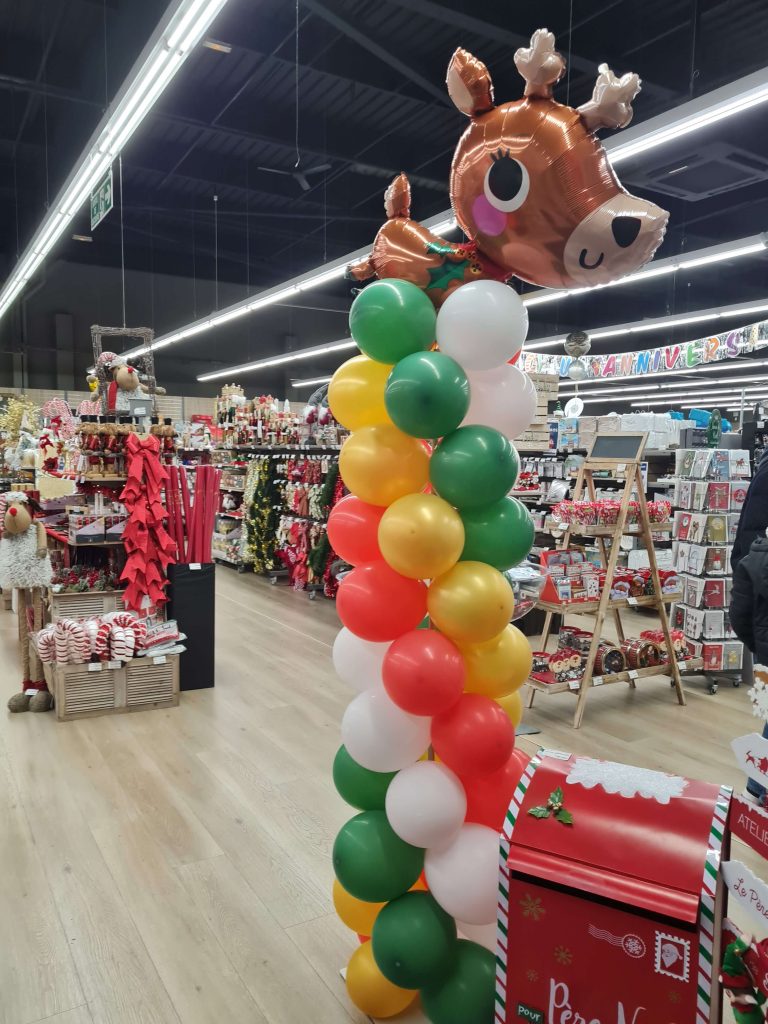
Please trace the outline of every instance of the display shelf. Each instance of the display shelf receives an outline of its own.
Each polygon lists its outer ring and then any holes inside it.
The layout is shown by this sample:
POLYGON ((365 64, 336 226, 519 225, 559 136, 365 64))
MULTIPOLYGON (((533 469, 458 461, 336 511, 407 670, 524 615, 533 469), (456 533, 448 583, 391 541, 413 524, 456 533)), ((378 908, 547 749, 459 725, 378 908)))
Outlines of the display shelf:
MULTIPOLYGON (((595 614, 600 606, 600 600, 588 601, 556 602, 551 601, 539 600, 536 605, 543 610, 559 615, 578 614, 595 614)), ((627 609, 638 607, 654 607, 660 600, 667 603, 678 602, 682 597, 682 591, 668 594, 662 594, 659 598, 655 595, 624 599, 610 599, 605 606, 608 610, 627 609)))
MULTIPOLYGON (((633 453, 625 458, 589 454, 579 467, 573 499, 596 501, 596 487, 605 481, 603 473, 607 470, 621 476, 622 490, 617 493, 619 507, 616 524, 584 526, 566 523, 560 524, 558 550, 568 551, 572 537, 594 537, 605 579, 599 599, 569 603, 552 600, 553 585, 551 581, 537 605, 545 614, 540 650, 546 653, 554 617, 577 614, 594 616, 594 624, 581 680, 549 683, 530 677, 527 706, 532 707, 537 693, 554 694, 567 691, 576 693, 578 699, 573 722, 575 729, 581 725, 589 692, 593 686, 609 682, 624 682, 634 688, 636 680, 652 675, 669 675, 680 706, 686 703, 666 606, 680 600, 681 592, 663 593, 656 559, 654 535, 671 532, 672 523, 654 523, 650 521, 643 477, 643 463, 647 464, 647 455, 644 451, 647 433, 633 433, 611 435, 617 439, 624 438, 624 449, 633 453), (620 612, 632 608, 652 608, 659 616, 666 658, 665 664, 647 668, 629 668, 622 672, 604 676, 594 675, 599 645, 604 638, 604 624, 607 615, 613 616, 619 642, 624 643, 625 635, 620 612), (652 594, 634 598, 610 598, 610 588, 618 563, 621 536, 641 536, 648 554, 652 594), (630 504, 637 501, 638 523, 629 523, 630 504)), ((544 526, 552 526, 551 518, 544 526)), ((590 452, 598 445, 596 440, 590 452)))
MULTIPOLYGON (((639 678, 664 677, 672 677, 673 673, 671 664, 663 664, 592 677, 590 684, 594 687, 622 682, 629 683, 639 678)), ((540 692, 554 693, 571 692, 578 696, 581 684, 576 680, 574 686, 569 682, 561 682, 547 683, 531 675, 527 681, 527 685, 540 692)), ((698 657, 680 662, 676 662, 676 666, 680 672, 692 672, 703 668, 703 660, 698 657)))

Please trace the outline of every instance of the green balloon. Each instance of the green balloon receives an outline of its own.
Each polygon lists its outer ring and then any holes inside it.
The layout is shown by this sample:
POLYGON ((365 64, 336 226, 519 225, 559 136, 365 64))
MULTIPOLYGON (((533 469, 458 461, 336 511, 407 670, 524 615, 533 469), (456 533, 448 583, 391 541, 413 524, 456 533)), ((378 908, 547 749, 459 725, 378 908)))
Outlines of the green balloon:
POLYGON ((383 810, 385 805, 385 797, 389 784, 397 773, 393 772, 384 773, 374 772, 363 767, 351 757, 343 744, 338 750, 333 763, 333 782, 340 796, 349 804, 361 810, 383 810))
POLYGON ((412 283, 397 279, 383 279, 368 285, 356 297, 350 309, 349 324, 351 335, 361 350, 372 359, 393 365, 410 354, 428 349, 434 341, 436 330, 436 312, 426 293, 412 283))
POLYGON ((451 973, 442 980, 422 988, 420 993, 423 1009, 431 1024, 492 1024, 494 1017, 496 959, 490 951, 474 942, 459 940, 457 944, 457 954, 455 966, 451 973))
POLYGON ((333 864, 338 881, 352 896, 367 902, 387 902, 401 896, 411 888, 418 879, 423 867, 425 851, 406 843, 397 836, 389 824, 383 810, 369 810, 357 815, 345 824, 337 835, 333 849, 333 864))
POLYGON ((516 450, 505 435, 490 427, 473 425, 461 427, 443 438, 430 459, 430 480, 438 494, 451 504, 460 509, 475 509, 502 500, 513 487, 519 473, 519 458, 516 450))
POLYGON ((402 359, 394 366, 387 383, 385 393, 385 403, 387 411, 394 424, 405 433, 418 438, 439 438, 455 430, 465 417, 469 406, 469 386, 466 375, 458 363, 441 352, 416 352, 402 359))
POLYGON ((425 615, 421 621, 416 628, 419 629, 431 629, 430 623, 430 619, 429 615, 425 615))
POLYGON ((392 983, 404 988, 416 989, 446 978, 454 964, 457 946, 457 931, 454 919, 442 909, 429 892, 410 892, 387 904, 377 916, 372 933, 372 952, 377 965, 384 976, 392 983))
POLYGON ((506 497, 493 504, 477 508, 466 508, 460 512, 465 531, 465 545, 459 560, 486 562, 503 572, 524 560, 533 545, 534 537, 534 527, 532 517, 523 503, 512 497, 506 497))

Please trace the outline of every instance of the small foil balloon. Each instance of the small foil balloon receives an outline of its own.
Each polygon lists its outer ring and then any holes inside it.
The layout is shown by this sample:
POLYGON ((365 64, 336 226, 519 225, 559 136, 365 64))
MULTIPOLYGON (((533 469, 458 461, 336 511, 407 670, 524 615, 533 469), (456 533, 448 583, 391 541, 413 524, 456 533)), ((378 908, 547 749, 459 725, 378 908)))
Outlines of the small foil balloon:
POLYGON ((528 562, 522 562, 521 564, 508 570, 503 573, 513 591, 514 599, 514 607, 511 619, 515 621, 525 616, 534 608, 546 581, 546 576, 538 567, 528 562))
POLYGON ((560 288, 577 288, 606 284, 635 271, 651 258, 663 239, 669 214, 647 200, 632 196, 621 186, 595 133, 600 129, 617 130, 632 121, 632 101, 641 86, 637 74, 615 75, 606 64, 600 64, 592 98, 577 109, 554 101, 552 88, 565 72, 565 58, 556 51, 553 33, 541 28, 532 35, 530 46, 517 50, 513 60, 525 83, 524 98, 495 105, 491 77, 484 64, 464 49, 456 49, 447 71, 447 90, 452 101, 470 120, 454 154, 449 185, 454 216, 470 241, 458 244, 444 241, 410 218, 410 186, 404 175, 397 176, 384 195, 387 220, 376 237, 370 257, 349 268, 354 279, 401 278, 420 286, 438 308, 461 285, 484 278, 505 281, 514 276, 537 285, 560 288))
POLYGON ((568 368, 568 378, 577 382, 583 381, 587 375, 587 368, 581 360, 575 359, 568 368))
POLYGON ((588 334, 583 331, 575 331, 567 334, 564 344, 565 353, 575 359, 577 359, 589 353, 591 347, 591 342, 588 334))

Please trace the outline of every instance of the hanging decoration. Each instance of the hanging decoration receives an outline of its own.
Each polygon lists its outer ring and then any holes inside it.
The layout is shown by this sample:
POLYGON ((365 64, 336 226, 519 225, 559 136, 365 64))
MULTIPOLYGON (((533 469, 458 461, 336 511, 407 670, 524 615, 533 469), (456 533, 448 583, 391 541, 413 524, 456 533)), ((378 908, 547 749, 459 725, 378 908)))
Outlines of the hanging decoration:
POLYGON ((127 560, 120 578, 128 583, 122 599, 125 607, 142 615, 166 602, 167 566, 175 560, 175 543, 163 524, 167 514, 162 502, 161 489, 169 475, 159 461, 160 439, 153 434, 143 438, 137 434, 129 433, 126 442, 128 480, 119 498, 129 511, 123 537, 127 560))
POLYGON ((641 87, 637 74, 616 75, 602 63, 591 100, 576 109, 554 101, 552 89, 565 72, 565 60, 555 49, 554 35, 543 28, 532 35, 530 47, 518 49, 513 60, 526 85, 523 99, 495 105, 491 77, 485 65, 466 50, 456 49, 447 70, 447 90, 453 103, 470 121, 455 150, 451 169, 450 194, 455 217, 469 241, 455 244, 438 237, 410 218, 411 194, 407 177, 401 173, 385 192, 386 221, 376 237, 371 255, 349 269, 360 282, 373 277, 402 279, 422 288, 438 308, 463 285, 485 279, 504 283, 513 276, 541 286, 579 288, 605 284, 633 272, 650 260, 664 237, 668 213, 649 201, 631 195, 621 186, 595 133, 600 129, 621 129, 632 120, 631 102, 641 87))
POLYGON ((768 321, 761 321, 738 329, 686 342, 649 349, 611 354, 585 355, 578 359, 571 354, 561 355, 526 351, 522 354, 519 365, 527 373, 545 373, 568 377, 575 362, 580 362, 585 370, 584 380, 609 379, 651 375, 669 371, 691 369, 695 367, 739 358, 768 346, 768 321))

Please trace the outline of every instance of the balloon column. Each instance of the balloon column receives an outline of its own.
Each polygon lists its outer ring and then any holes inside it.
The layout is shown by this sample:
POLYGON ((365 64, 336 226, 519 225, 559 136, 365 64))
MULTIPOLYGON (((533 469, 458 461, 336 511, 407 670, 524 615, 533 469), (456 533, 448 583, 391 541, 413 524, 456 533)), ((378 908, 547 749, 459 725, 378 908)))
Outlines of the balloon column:
POLYGON ((350 493, 331 512, 328 529, 332 547, 354 567, 339 587, 337 606, 343 624, 332 653, 338 674, 356 693, 342 718, 342 740, 333 768, 336 790, 358 813, 343 826, 334 843, 335 907, 343 922, 363 940, 347 966, 348 993, 360 1011, 379 1018, 397 1014, 419 995, 432 1024, 490 1024, 494 1014, 498 832, 527 758, 515 749, 515 727, 523 713, 518 691, 530 673, 531 653, 527 640, 513 624, 513 592, 502 572, 526 558, 534 530, 527 509, 508 494, 518 475, 519 459, 510 439, 527 426, 535 411, 535 395, 528 376, 507 362, 520 350, 527 328, 527 315, 516 293, 496 281, 475 281, 456 290, 437 315, 427 295, 413 283, 392 278, 372 283, 355 298, 350 315, 350 330, 362 353, 345 363, 330 381, 329 400, 334 416, 353 432, 341 450, 340 471, 350 493))

